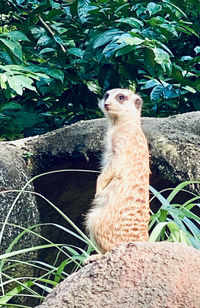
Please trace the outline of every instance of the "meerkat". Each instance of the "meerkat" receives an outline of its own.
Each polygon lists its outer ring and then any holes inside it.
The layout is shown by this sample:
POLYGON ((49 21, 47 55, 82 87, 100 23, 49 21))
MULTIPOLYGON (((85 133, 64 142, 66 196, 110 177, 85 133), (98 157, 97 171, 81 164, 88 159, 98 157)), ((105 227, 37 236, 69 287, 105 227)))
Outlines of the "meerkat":
POLYGON ((125 242, 140 241, 148 241, 149 207, 149 173, 150 175, 148 145, 141 126, 141 113, 142 99, 130 90, 120 88, 109 90, 105 95, 103 99, 100 103, 100 107, 108 120, 108 127, 105 140, 105 150, 103 154, 101 173, 97 179, 96 192, 92 207, 86 217, 86 227, 89 233, 90 238, 96 243, 102 254, 125 242))

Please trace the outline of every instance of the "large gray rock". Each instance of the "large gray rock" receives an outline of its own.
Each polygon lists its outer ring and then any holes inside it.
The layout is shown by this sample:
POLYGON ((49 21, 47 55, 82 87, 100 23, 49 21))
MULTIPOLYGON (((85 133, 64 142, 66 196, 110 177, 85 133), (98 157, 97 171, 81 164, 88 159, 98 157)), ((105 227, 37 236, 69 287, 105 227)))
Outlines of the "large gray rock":
MULTIPOLYGON (((200 180, 200 112, 192 112, 165 118, 143 118, 142 122, 144 131, 148 139, 151 153, 151 161, 152 171, 156 168, 158 176, 174 182, 178 182, 188 180, 200 180)), ((41 136, 21 140, 9 143, 17 147, 34 154, 32 161, 33 165, 33 173, 44 170, 57 164, 67 164, 76 168, 76 162, 80 163, 82 162, 81 166, 86 167, 88 162, 91 167, 96 168, 96 159, 99 159, 99 155, 103 148, 103 135, 106 125, 106 119, 95 119, 97 120, 82 121, 67 127, 59 129, 41 136)))
MULTIPOLYGON (((2 142, 0 150, 0 191, 2 192, 0 195, 0 220, 1 224, 0 243, 0 253, 5 252, 12 240, 23 230, 15 226, 28 227, 39 222, 39 212, 34 195, 27 193, 23 193, 15 204, 15 199, 19 193, 12 190, 21 190, 31 177, 31 175, 22 156, 22 151, 14 146, 2 142), (6 222, 14 225, 2 225, 6 222), (10 190, 10 192, 5 192, 6 190, 10 190)), ((16 245, 15 243, 14 249, 21 248, 31 247, 38 243, 38 238, 27 232, 16 245)), ((26 190, 33 190, 33 184, 28 184, 26 190)), ((38 228, 33 231, 39 231, 38 228)))
MULTIPOLYGON (((30 173, 22 156, 22 151, 16 147, 2 142, 0 149, 0 191, 4 193, 0 193, 0 254, 21 249, 33 247, 38 245, 40 241, 38 237, 29 232, 27 232, 13 245, 12 241, 24 230, 21 228, 27 228, 40 222, 39 213, 35 197, 31 194, 27 193, 22 194, 17 200, 18 191, 17 193, 12 190, 21 190, 26 184, 31 177, 30 173), (5 192, 6 190, 10 190, 10 192, 5 192), (10 246, 10 245, 12 245, 12 250, 10 246)), ((2 295, 3 282, 7 281, 9 276, 15 278, 19 277, 34 276, 34 268, 30 266, 28 267, 22 262, 13 268, 8 266, 13 265, 14 261, 8 262, 7 258, 4 265, 1 260, 1 269, 4 275, 2 275, 0 293, 2 295), (8 268, 5 272, 4 267, 8 268), (6 278, 5 274, 8 275, 6 278)), ((22 254, 13 257, 13 259, 24 260, 35 260, 38 256, 38 251, 34 251, 27 254, 22 254)), ((13 282, 11 286, 6 284, 4 286, 6 292, 15 285, 13 282)), ((25 190, 33 190, 33 185, 29 184, 25 190)), ((40 232, 40 228, 36 227, 31 231, 40 232)), ((24 299, 21 297, 17 303, 23 302, 24 299)))
POLYGON ((161 308, 165 307, 172 308, 195 308, 200 307, 200 294, 199 290, 200 280, 200 252, 194 248, 178 243, 161 242, 161 243, 143 243, 138 242, 124 245, 106 254, 100 259, 86 266, 70 276, 61 283, 50 293, 42 304, 37 308, 81 308, 85 307, 90 308, 98 308, 102 307, 113 308, 122 308, 126 307, 131 308, 161 308))
MULTIPOLYGON (((143 124, 144 130, 148 138, 150 146, 152 173, 157 170, 158 176, 160 178, 166 179, 176 183, 189 180, 200 180, 200 112, 192 112, 165 118, 143 118, 143 124)), ((192 189, 198 193, 200 192, 200 185, 191 185, 192 189)))

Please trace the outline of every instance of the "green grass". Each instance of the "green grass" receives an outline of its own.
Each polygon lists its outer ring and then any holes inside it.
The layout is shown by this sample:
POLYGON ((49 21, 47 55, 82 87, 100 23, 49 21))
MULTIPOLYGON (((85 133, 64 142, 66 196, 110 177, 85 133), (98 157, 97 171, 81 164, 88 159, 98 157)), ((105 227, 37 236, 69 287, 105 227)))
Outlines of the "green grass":
MULTIPOLYGON (((38 299, 42 301, 46 295, 60 282, 68 276, 68 267, 72 267, 72 271, 79 269, 84 261, 90 254, 93 251, 99 252, 96 246, 90 240, 62 211, 46 198, 38 193, 27 190, 28 185, 37 178, 51 173, 75 171, 78 172, 97 172, 89 170, 77 170, 72 169, 68 170, 59 170, 42 174, 33 178, 20 190, 5 191, 1 193, 13 193, 17 194, 4 222, 1 223, 0 244, 4 235, 6 225, 17 228, 21 231, 16 238, 12 241, 7 249, 0 257, 0 284, 2 295, 0 298, 0 307, 31 307, 20 304, 13 304, 17 298, 19 303, 19 299, 22 297, 38 299), (37 225, 26 228, 8 223, 9 217, 20 196, 25 193, 33 194, 43 199, 49 204, 72 226, 74 231, 55 223, 49 223, 37 225), (41 235, 37 230, 43 226, 52 226, 61 230, 81 241, 85 245, 85 250, 79 247, 66 244, 54 243, 41 235), (53 247, 56 251, 55 260, 52 265, 45 262, 35 260, 29 261, 18 260, 18 258, 28 252, 34 252, 40 250, 48 249, 53 247), (16 246, 26 233, 30 233, 42 240, 42 244, 35 247, 30 247, 19 250, 15 250, 16 246), (29 267, 37 271, 43 272, 39 276, 27 277, 12 277, 11 273, 13 269, 17 270, 20 266, 29 267), (62 255, 62 261, 58 262, 60 255, 62 255)), ((150 186, 150 190, 153 196, 151 200, 157 203, 158 209, 156 213, 151 212, 151 218, 149 226, 150 234, 149 242, 153 242, 166 240, 185 243, 194 247, 200 250, 200 232, 199 228, 200 222, 200 218, 192 212, 194 207, 200 207, 200 197, 192 192, 188 192, 188 200, 179 205, 174 201, 177 195, 181 196, 181 193, 186 191, 185 187, 190 184, 199 184, 200 182, 194 181, 187 181, 171 189, 169 188, 159 192, 154 188, 150 186), (162 195, 168 191, 169 193, 168 198, 162 195)))
POLYGON ((195 206, 200 208, 200 197, 193 193, 188 191, 189 197, 187 201, 182 204, 180 204, 173 202, 176 196, 181 194, 181 192, 185 192, 185 187, 190 184, 199 184, 199 181, 187 181, 180 184, 172 189, 167 189, 172 192, 170 192, 167 198, 163 197, 162 193, 166 191, 159 192, 154 188, 150 186, 150 190, 154 195, 152 199, 157 198, 157 200, 160 204, 159 210, 155 213, 151 213, 151 217, 149 226, 149 230, 151 230, 149 241, 151 242, 160 241, 166 240, 176 242, 182 242, 192 246, 200 250, 200 218, 191 211, 195 206))

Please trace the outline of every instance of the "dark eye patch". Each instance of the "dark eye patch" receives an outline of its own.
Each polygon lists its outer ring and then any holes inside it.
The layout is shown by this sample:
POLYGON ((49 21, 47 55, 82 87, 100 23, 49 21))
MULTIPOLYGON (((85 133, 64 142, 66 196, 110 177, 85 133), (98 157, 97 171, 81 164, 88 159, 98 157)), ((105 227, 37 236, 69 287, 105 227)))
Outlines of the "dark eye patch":
POLYGON ((109 96, 108 92, 107 94, 106 92, 104 96, 104 101, 106 101, 109 96))
POLYGON ((123 94, 119 94, 116 96, 116 100, 121 103, 123 103, 126 99, 127 101, 127 96, 126 96, 123 94))

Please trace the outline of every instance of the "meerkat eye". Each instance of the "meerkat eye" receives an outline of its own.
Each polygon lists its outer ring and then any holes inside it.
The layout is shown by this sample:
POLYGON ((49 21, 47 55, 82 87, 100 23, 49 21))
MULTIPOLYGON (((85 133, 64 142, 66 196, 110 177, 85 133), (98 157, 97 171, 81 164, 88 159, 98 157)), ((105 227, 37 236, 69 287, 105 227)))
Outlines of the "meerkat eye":
POLYGON ((106 101, 109 96, 109 94, 107 92, 104 96, 104 101, 106 101))
POLYGON ((122 103, 126 100, 126 96, 122 94, 118 94, 116 97, 117 101, 121 103, 122 103))

